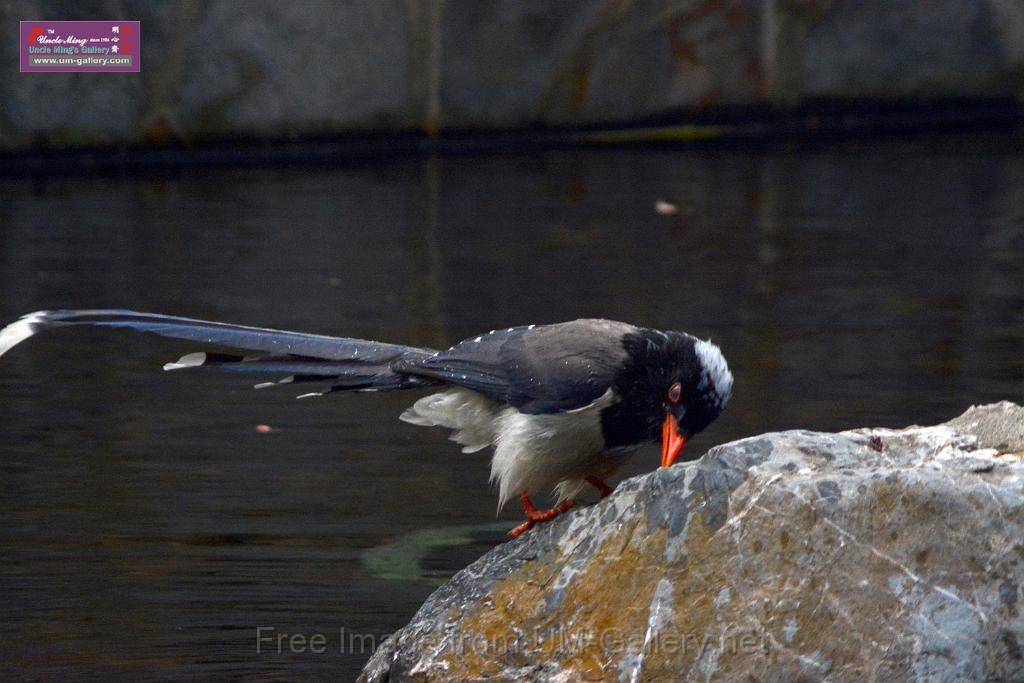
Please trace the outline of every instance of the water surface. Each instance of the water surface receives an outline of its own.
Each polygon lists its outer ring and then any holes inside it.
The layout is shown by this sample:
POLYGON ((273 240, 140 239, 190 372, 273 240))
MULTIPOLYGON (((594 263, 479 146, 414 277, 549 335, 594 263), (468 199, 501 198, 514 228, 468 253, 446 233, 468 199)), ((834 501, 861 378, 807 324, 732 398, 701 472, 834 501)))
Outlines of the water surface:
MULTIPOLYGON (((692 332, 722 345, 736 376, 736 396, 723 418, 688 446, 693 456, 725 440, 780 428, 836 429, 942 421, 981 401, 1024 398, 1024 163, 1019 139, 996 136, 961 136, 744 151, 670 150, 563 151, 517 156, 402 160, 318 170, 195 171, 141 179, 73 177, 50 180, 0 179, 0 320, 51 307, 123 307, 250 324, 441 346, 493 327, 600 316, 692 332), (676 217, 654 213, 659 198, 679 205, 676 217)), ((217 676, 352 678, 368 657, 339 633, 381 636, 404 624, 437 582, 499 541, 486 457, 460 454, 441 434, 399 423, 395 417, 416 395, 338 396, 295 402, 292 388, 254 392, 245 378, 160 371, 160 365, 195 347, 143 335, 73 329, 35 338, 0 360, 0 442, 3 446, 0 516, 1 674, 45 678, 88 674, 171 679, 217 676), (326 653, 295 652, 270 640, 257 651, 257 627, 267 633, 326 634, 326 653), (486 525, 477 532, 443 531, 470 544, 452 548, 435 541, 440 527, 486 525)), ((655 446, 636 455, 632 472, 654 468, 659 456, 655 446)))

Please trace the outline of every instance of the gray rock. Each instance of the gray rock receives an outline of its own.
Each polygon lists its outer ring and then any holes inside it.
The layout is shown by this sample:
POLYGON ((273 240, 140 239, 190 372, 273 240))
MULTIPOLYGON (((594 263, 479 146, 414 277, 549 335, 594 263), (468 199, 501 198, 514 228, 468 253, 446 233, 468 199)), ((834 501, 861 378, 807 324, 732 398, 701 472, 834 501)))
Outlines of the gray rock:
POLYGON ((1024 423, 1018 406, 1006 401, 1000 403, 981 406, 973 406, 962 415, 952 420, 947 424, 962 432, 974 435, 978 438, 979 446, 1003 451, 1016 452, 1024 451, 1024 423))
POLYGON ((835 434, 795 431, 767 434, 715 447, 699 460, 622 482, 614 494, 594 506, 578 509, 491 551, 434 592, 408 625, 389 638, 368 662, 360 680, 708 680, 1024 680, 1024 467, 1019 450, 1024 407, 1005 403, 973 409, 945 425, 898 430, 865 429, 835 434))

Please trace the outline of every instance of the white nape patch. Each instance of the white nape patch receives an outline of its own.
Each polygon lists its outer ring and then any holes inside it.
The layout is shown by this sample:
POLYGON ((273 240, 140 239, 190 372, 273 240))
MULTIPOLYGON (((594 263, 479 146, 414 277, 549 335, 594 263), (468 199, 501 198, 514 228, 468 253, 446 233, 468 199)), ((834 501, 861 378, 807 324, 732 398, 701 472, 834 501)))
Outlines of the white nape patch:
POLYGON ((462 451, 466 453, 476 452, 492 445, 495 439, 495 421, 501 408, 500 404, 470 390, 462 388, 453 388, 444 392, 432 394, 420 399, 400 415, 401 421, 420 426, 438 426, 454 430, 450 439, 463 446, 462 451))
POLYGON ((44 311, 38 311, 24 316, 15 322, 0 330, 0 357, 15 346, 36 333, 36 326, 45 320, 47 313, 44 311))
POLYGON ((520 493, 530 495, 554 489, 560 500, 576 496, 585 486, 585 477, 605 464, 604 441, 601 427, 600 414, 603 409, 617 402, 619 398, 610 387, 602 396, 584 408, 564 413, 532 415, 521 413, 513 408, 505 408, 498 417, 496 425, 497 436, 495 453, 491 465, 491 481, 499 484, 499 510, 511 499, 520 493))
POLYGON ((726 361, 719 347, 709 341, 697 340, 695 344, 695 350, 704 370, 702 381, 709 381, 720 400, 720 405, 724 406, 730 399, 733 385, 733 378, 726 361))
POLYGON ((195 352, 184 355, 175 362, 167 363, 163 366, 163 371, 182 369, 201 366, 205 363, 208 355, 204 352, 195 352))

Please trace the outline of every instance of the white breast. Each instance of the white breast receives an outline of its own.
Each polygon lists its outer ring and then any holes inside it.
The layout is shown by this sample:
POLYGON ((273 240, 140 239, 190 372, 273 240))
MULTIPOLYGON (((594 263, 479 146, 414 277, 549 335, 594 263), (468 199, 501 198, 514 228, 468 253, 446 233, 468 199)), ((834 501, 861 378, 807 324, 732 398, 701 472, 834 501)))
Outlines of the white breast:
POLYGON ((520 493, 531 495, 556 489, 559 499, 573 498, 586 486, 585 477, 589 475, 604 476, 609 472, 609 458, 605 455, 600 416, 600 410, 620 400, 612 388, 588 406, 568 412, 543 415, 530 415, 500 404, 467 389, 454 388, 422 398, 400 416, 402 420, 417 425, 441 426, 454 430, 451 439, 463 445, 463 452, 474 452, 492 444, 496 446, 491 465, 491 480, 499 486, 499 509, 520 493))

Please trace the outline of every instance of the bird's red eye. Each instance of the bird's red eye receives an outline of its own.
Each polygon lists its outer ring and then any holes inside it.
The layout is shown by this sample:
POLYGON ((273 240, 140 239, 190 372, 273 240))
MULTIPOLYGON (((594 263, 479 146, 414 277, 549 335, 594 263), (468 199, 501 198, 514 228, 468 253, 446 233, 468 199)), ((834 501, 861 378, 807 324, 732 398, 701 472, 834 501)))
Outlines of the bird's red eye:
POLYGON ((677 382, 672 384, 668 391, 668 400, 674 404, 678 403, 681 399, 681 384, 677 382))

